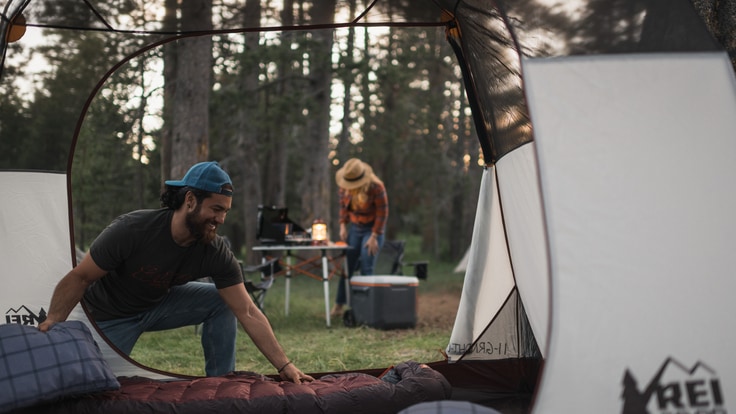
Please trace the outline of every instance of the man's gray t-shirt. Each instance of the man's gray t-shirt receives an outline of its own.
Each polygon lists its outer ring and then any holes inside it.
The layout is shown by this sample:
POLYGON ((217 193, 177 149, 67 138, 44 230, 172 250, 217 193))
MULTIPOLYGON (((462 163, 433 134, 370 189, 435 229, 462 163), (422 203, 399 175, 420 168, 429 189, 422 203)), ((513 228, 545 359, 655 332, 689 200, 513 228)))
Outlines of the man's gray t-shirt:
POLYGON ((84 296, 84 301, 95 320, 103 321, 137 315, 154 307, 164 298, 170 287, 183 284, 196 279, 210 277, 218 289, 243 283, 243 276, 238 262, 222 238, 218 236, 210 243, 197 242, 187 248, 176 244, 171 234, 171 222, 174 210, 166 209, 135 211, 118 217, 99 235, 90 248, 90 254, 96 265, 110 273, 91 285, 84 296))

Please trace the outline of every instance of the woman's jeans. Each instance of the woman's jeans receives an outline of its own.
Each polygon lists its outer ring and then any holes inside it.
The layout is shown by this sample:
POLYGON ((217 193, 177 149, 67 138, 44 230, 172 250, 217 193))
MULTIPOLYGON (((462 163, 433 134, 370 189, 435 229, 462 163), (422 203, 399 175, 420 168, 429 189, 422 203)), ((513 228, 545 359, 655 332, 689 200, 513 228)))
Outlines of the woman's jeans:
POLYGON ((185 326, 203 324, 201 340, 205 359, 205 371, 207 376, 220 376, 235 370, 235 344, 237 329, 236 318, 221 298, 214 283, 190 282, 184 285, 172 287, 162 302, 150 311, 131 317, 99 322, 95 322, 110 341, 122 352, 129 355, 142 332, 166 330, 185 326))
MULTIPOLYGON (((364 276, 373 275, 376 261, 378 254, 374 256, 370 255, 365 245, 372 232, 373 223, 365 225, 351 223, 348 232, 347 243, 350 248, 346 250, 347 266, 347 273, 348 279, 352 277, 355 270, 360 266, 360 274, 364 276)), ((337 291, 336 304, 346 305, 346 278, 340 278, 337 291)), ((379 251, 384 242, 384 235, 377 235, 377 239, 379 251)))

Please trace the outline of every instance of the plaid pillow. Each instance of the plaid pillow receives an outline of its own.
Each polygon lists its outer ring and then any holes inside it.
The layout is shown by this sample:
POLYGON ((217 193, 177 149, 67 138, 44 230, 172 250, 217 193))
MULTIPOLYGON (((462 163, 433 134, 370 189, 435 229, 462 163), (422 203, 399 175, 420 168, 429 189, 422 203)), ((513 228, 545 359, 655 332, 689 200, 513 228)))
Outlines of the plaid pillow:
POLYGON ((117 389, 121 386, 114 374, 104 359, 87 326, 82 321, 68 321, 56 324, 46 333, 40 332, 36 327, 16 324, 0 325, 0 395, 0 414, 16 409, 33 405, 40 402, 47 402, 67 396, 117 389))

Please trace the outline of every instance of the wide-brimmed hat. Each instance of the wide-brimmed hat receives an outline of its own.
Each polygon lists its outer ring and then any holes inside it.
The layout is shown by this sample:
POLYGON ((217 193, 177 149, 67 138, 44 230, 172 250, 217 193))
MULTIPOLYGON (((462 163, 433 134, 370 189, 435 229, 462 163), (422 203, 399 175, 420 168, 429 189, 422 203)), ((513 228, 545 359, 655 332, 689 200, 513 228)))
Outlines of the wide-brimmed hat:
POLYGON ((336 181, 338 186, 347 190, 358 188, 370 182, 374 174, 371 166, 356 158, 351 158, 336 173, 336 181))
POLYGON ((228 196, 232 196, 232 182, 228 174, 215 161, 203 162, 193 165, 181 180, 169 180, 165 181, 166 186, 179 187, 189 187, 209 192, 228 196))

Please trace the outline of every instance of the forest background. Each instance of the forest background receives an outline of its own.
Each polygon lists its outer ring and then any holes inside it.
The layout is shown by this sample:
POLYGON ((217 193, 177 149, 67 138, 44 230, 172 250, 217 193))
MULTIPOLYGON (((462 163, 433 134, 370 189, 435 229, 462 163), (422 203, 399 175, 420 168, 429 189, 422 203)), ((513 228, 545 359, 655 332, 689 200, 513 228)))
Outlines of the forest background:
MULTIPOLYGON (((66 170, 70 152, 75 243, 84 250, 111 219, 125 211, 156 207, 164 179, 181 178, 189 166, 202 160, 218 160, 229 171, 237 188, 233 208, 220 232, 230 238, 236 251, 249 263, 258 259, 250 248, 255 245, 257 205, 288 206, 292 220, 307 226, 316 218, 326 219, 333 236, 337 234, 335 172, 347 158, 357 156, 371 164, 388 188, 391 208, 387 231, 389 239, 417 235, 428 259, 459 260, 470 242, 483 160, 456 59, 447 41, 437 6, 418 7, 409 1, 369 1, 350 0, 291 0, 263 2, 251 0, 30 0, 22 12, 29 23, 24 37, 8 46, 0 74, 0 169, 66 170), (359 25, 338 24, 362 17, 359 25)), ((692 0, 714 37, 725 46, 736 63, 733 1, 692 0)), ((547 13, 574 38, 579 29, 552 2, 523 1, 526 15, 519 23, 533 25, 539 13, 547 13)), ((499 79, 492 81, 500 106, 519 90, 499 79)), ((527 128, 527 117, 508 116, 494 128, 527 128)), ((491 64, 508 65, 501 55, 491 64)), ((589 0, 591 8, 608 0, 589 0)), ((610 24, 582 19, 583 24, 610 24)))
MULTIPOLYGON (((331 24, 337 16, 349 21, 366 5, 357 1, 289 1, 268 3, 220 0, 147 1, 135 0, 99 2, 96 15, 81 7, 85 2, 34 1, 24 13, 29 22, 36 17, 51 24, 44 27, 29 26, 23 39, 9 46, 0 88, 0 168, 66 170, 71 135, 78 133, 71 169, 75 243, 84 250, 113 217, 129 210, 157 207, 163 180, 181 177, 194 162, 217 159, 232 176, 236 189, 234 206, 220 232, 229 237, 239 255, 250 263, 258 259, 250 248, 255 245, 257 208, 259 204, 289 207, 290 218, 306 227, 316 218, 326 219, 333 238, 337 235, 337 190, 333 175, 346 159, 356 156, 371 164, 388 189, 391 210, 387 231, 388 239, 417 235, 426 259, 458 260, 469 246, 483 161, 461 78, 442 27, 352 27, 315 30, 272 30, 183 37, 170 43, 164 40, 177 30, 192 33, 204 32, 227 21, 254 27, 331 24), (113 27, 125 27, 126 21, 154 29, 149 33, 113 33, 103 30, 70 30, 54 27, 53 21, 76 21, 80 27, 97 27, 100 15, 113 27)), ((422 16, 423 9, 388 4, 381 12, 402 20, 420 19, 439 21, 440 16, 422 16)))

